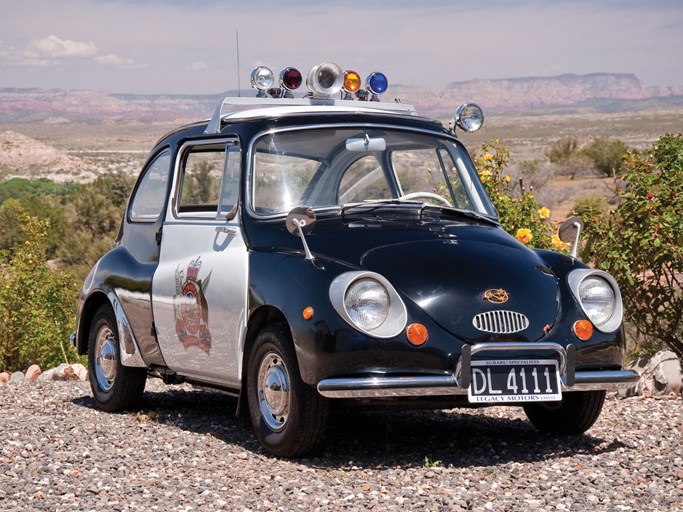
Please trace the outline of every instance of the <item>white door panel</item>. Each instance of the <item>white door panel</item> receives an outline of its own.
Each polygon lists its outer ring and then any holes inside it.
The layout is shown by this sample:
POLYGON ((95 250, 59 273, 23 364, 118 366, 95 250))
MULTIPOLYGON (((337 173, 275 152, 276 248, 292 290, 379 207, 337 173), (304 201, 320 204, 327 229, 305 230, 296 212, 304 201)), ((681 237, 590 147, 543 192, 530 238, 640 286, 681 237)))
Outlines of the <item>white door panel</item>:
POLYGON ((164 224, 160 262, 153 281, 153 297, 155 324, 160 347, 164 358, 170 369, 180 374, 230 386, 238 386, 241 361, 241 342, 244 333, 247 292, 248 258, 246 248, 237 222, 177 221, 164 224))

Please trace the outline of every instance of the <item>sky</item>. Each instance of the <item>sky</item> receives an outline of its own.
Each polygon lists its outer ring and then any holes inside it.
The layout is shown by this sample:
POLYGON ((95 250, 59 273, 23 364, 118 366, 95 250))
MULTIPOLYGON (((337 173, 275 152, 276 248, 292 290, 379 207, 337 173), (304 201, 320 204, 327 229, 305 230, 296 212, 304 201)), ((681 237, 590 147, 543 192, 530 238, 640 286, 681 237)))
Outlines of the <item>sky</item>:
POLYGON ((386 73, 390 84, 443 87, 453 81, 607 72, 636 74, 644 85, 683 85, 683 0, 348 0, 336 1, 290 0, 286 2, 265 0, 0 0, 0 88, 23 87, 96 90, 114 93, 158 94, 213 94, 232 89, 248 90, 250 70, 257 65, 268 65, 276 74, 286 66, 294 66, 305 75, 312 66, 329 60, 365 76, 374 70, 386 73))

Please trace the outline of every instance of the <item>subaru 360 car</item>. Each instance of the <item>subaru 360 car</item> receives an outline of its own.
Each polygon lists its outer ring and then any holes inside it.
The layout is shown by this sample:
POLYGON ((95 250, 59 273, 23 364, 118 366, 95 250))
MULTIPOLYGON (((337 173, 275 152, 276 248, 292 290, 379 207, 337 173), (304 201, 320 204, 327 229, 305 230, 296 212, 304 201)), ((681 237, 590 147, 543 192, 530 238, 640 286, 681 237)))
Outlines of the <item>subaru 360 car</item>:
POLYGON ((406 103, 379 101, 388 84, 385 74, 374 72, 363 82, 357 73, 327 62, 311 69, 306 78, 307 94, 297 90, 304 80, 296 68, 286 68, 278 76, 261 66, 250 76, 258 97, 224 98, 209 120, 181 127, 159 140, 145 163, 127 205, 115 246, 95 264, 85 281, 79 298, 77 328, 71 340, 80 354, 88 354, 90 382, 96 405, 107 412, 139 406, 148 375, 219 389, 238 395, 238 412, 249 413, 257 439, 266 451, 278 456, 299 456, 320 446, 331 406, 398 407, 521 406, 538 430, 560 434, 580 434, 592 426, 601 412, 606 391, 637 379, 636 373, 623 369, 624 343, 622 300, 615 279, 569 255, 527 248, 501 228, 498 216, 456 131, 475 131, 484 121, 477 104, 462 104, 449 125, 419 115, 406 103))

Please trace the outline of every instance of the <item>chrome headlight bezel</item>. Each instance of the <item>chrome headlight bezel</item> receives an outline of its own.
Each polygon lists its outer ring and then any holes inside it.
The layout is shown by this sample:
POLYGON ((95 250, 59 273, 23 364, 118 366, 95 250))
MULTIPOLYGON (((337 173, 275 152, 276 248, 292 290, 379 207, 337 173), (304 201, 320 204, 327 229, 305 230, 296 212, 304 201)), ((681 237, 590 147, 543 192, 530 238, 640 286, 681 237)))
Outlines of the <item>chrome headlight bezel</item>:
POLYGON ((407 311, 404 303, 394 288, 388 280, 379 274, 367 271, 351 271, 339 275, 332 282, 329 289, 330 300, 337 313, 350 325, 356 329, 370 336, 385 339, 394 337, 403 331, 407 322, 407 311), (365 282, 375 283, 383 288, 386 293, 387 301, 385 318, 377 327, 371 328, 361 325, 355 318, 353 312, 349 311, 347 298, 351 289, 365 282))
POLYGON ((568 280, 569 288, 586 316, 593 324, 598 331, 605 333, 613 332, 621 327, 623 319, 623 304, 622 299, 618 285, 614 278, 607 273, 603 271, 591 269, 578 269, 571 272, 568 276, 568 280), (611 313, 606 319, 596 321, 595 315, 589 306, 585 304, 581 297, 581 292, 582 286, 589 280, 593 279, 602 280, 606 286, 610 287, 613 294, 613 307, 611 313))

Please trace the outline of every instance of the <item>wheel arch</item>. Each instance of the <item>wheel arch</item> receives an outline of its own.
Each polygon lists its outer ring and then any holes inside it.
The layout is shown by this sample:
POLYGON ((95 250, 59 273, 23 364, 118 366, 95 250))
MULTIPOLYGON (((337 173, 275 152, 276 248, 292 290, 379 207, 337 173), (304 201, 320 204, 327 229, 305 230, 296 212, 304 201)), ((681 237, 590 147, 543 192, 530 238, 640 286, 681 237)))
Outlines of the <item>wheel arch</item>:
POLYGON ((281 323, 287 324, 288 328, 291 328, 283 312, 274 306, 264 305, 253 311, 249 318, 241 358, 240 383, 240 392, 237 409, 237 416, 248 415, 248 403, 246 393, 248 358, 258 334, 267 326, 272 324, 281 323))
POLYGON ((85 355, 88 351, 88 343, 92 322, 95 315, 102 305, 108 304, 113 308, 109 299, 105 292, 98 290, 90 295, 84 302, 79 317, 79 322, 77 326, 77 331, 76 348, 79 355, 85 355))
POLYGON ((77 327, 76 346, 78 353, 82 355, 88 353, 88 344, 92 322, 98 310, 104 305, 108 305, 111 309, 117 324, 119 339, 121 361, 124 366, 133 367, 147 367, 129 321, 118 297, 114 292, 97 289, 86 298, 80 310, 79 323, 77 327))

